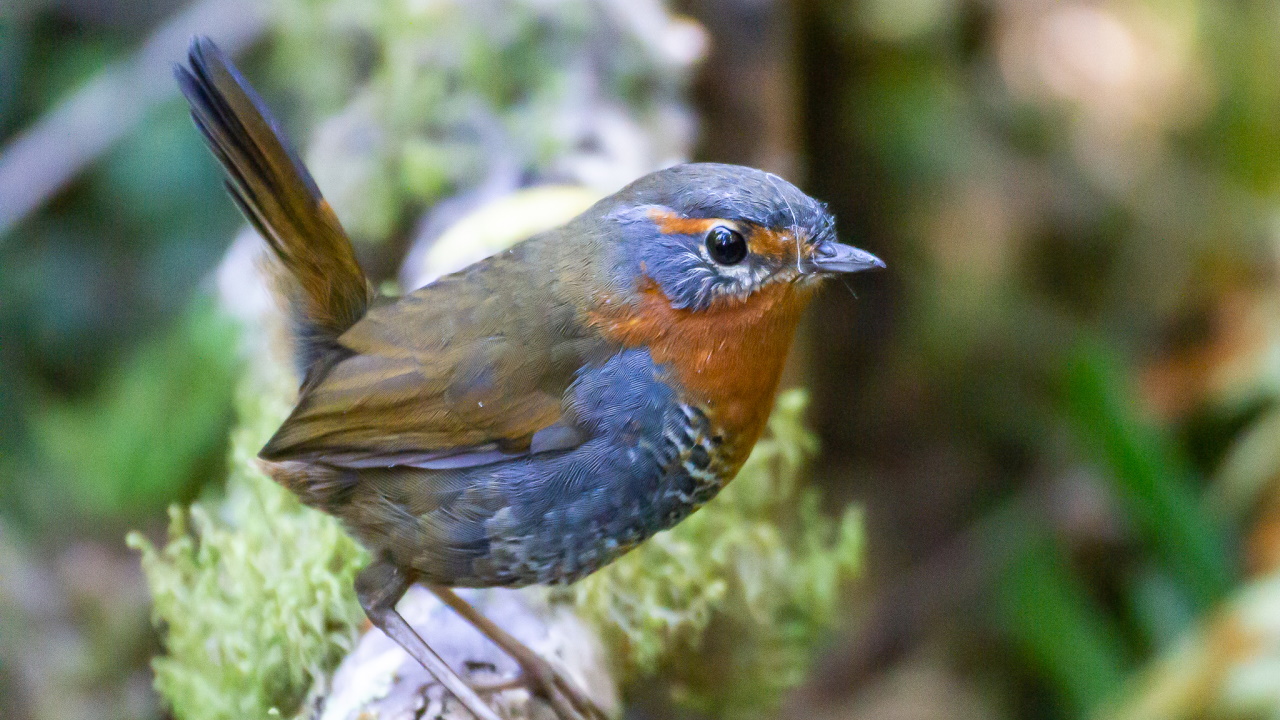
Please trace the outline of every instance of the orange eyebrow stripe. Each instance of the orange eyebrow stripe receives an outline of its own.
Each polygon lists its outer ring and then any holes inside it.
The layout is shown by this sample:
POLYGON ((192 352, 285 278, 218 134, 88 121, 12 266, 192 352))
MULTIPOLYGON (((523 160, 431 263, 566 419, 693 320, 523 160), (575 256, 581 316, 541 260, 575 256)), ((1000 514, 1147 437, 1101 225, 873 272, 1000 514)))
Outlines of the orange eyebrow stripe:
MULTIPOLYGON (((649 216, 655 223, 662 234, 678 234, 697 235, 704 234, 717 225, 723 224, 743 229, 747 235, 748 246, 751 252, 760 256, 779 258, 790 261, 795 259, 797 248, 793 230, 775 230, 748 223, 738 223, 719 218, 686 218, 665 210, 654 209, 649 212, 649 216)), ((808 254, 808 249, 803 242, 799 250, 803 254, 808 254)))
POLYGON ((795 240, 790 231, 777 231, 757 226, 752 226, 747 238, 750 251, 760 256, 794 259, 797 248, 795 240))
POLYGON ((656 209, 649 212, 649 216, 656 224, 660 232, 664 234, 700 234, 708 231, 717 224, 725 223, 725 220, 716 218, 687 218, 681 217, 671 212, 656 209))

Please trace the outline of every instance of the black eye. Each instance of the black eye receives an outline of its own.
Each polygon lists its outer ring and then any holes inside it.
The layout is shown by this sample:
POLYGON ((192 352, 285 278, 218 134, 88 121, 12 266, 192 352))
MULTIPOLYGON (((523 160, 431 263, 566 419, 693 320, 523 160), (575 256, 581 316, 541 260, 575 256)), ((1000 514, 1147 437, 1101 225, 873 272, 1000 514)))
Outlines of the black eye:
POLYGON ((747 243, 742 234, 725 226, 716 226, 707 233, 706 240, 706 246, 710 256, 715 262, 724 265, 733 265, 742 261, 747 256, 747 243))

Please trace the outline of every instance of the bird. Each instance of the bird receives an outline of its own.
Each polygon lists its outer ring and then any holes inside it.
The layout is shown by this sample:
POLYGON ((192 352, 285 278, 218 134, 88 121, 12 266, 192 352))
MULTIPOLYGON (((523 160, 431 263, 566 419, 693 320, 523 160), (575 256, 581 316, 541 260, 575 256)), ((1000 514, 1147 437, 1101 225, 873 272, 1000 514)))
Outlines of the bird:
POLYGON ((290 325, 300 386, 295 408, 258 454, 263 469, 304 503, 334 516, 370 551, 371 562, 357 575, 355 592, 369 619, 424 666, 481 720, 498 720, 495 711, 441 659, 395 609, 410 585, 421 582, 515 659, 530 690, 545 699, 563 719, 606 717, 569 678, 472 607, 452 589, 571 583, 599 569, 708 502, 734 477, 763 431, 801 314, 825 279, 886 266, 879 258, 837 240, 834 217, 825 206, 775 174, 733 164, 679 164, 641 177, 563 225, 397 298, 379 296, 364 273, 339 220, 259 95, 212 40, 196 36, 175 75, 198 128, 224 170, 228 194, 269 247, 271 281, 290 325))

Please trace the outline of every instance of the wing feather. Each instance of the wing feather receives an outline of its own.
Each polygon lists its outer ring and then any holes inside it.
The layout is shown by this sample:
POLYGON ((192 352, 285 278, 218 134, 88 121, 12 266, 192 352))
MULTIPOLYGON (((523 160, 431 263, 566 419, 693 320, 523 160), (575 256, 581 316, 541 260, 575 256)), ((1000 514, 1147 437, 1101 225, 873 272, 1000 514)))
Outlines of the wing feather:
POLYGON ((299 460, 353 468, 404 466, 448 468, 500 462, 529 453, 562 450, 583 442, 585 434, 566 413, 565 395, 580 368, 592 358, 610 352, 600 337, 580 324, 573 309, 557 301, 546 286, 529 290, 528 261, 521 251, 497 256, 457 275, 448 276, 389 305, 374 308, 337 340, 343 354, 324 366, 321 376, 308 379, 296 408, 259 455, 270 461, 299 460))

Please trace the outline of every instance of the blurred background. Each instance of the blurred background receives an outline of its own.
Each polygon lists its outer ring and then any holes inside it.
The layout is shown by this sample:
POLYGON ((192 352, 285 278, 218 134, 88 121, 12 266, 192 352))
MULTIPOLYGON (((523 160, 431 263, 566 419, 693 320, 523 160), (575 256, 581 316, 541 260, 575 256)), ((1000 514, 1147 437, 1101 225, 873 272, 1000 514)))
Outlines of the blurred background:
MULTIPOLYGON (((867 525, 862 575, 843 593, 837 626, 815 651, 811 672, 762 718, 1280 718, 1280 2, 1185 0, 494 0, 473 11, 443 0, 273 0, 269 3, 82 0, 6 0, 0 7, 0 717, 16 720, 162 718, 168 712, 152 690, 148 661, 160 648, 137 555, 122 540, 130 528, 161 537, 169 505, 216 493, 225 475, 239 360, 235 300, 224 274, 241 222, 169 76, 191 33, 209 34, 235 56, 302 147, 377 281, 408 283, 396 270, 468 209, 519 187, 567 181, 606 193, 648 170, 687 158, 754 165, 780 173, 832 207, 843 238, 886 259, 889 271, 827 288, 806 321, 787 382, 811 389, 809 420, 823 448, 808 474, 836 507, 860 504, 867 525)), ((674 708, 669 713, 698 718, 716 711, 674 708)))

